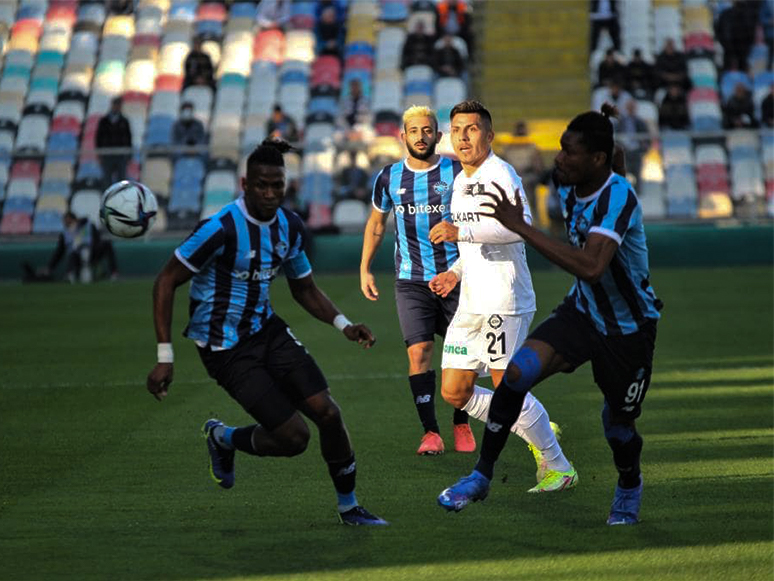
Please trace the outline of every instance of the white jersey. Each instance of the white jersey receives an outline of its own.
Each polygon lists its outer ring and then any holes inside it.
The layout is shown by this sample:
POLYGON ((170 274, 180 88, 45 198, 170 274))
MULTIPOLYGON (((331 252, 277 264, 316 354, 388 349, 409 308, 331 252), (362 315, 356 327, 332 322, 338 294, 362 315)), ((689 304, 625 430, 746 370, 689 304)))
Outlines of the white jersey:
POLYGON ((524 207, 525 219, 531 224, 532 218, 520 178, 512 166, 491 152, 489 156, 470 178, 462 171, 455 178, 451 203, 451 215, 453 222, 459 229, 458 243, 460 258, 451 269, 461 278, 461 292, 458 313, 514 315, 536 312, 536 302, 526 258, 525 244, 520 236, 508 230, 494 218, 477 215, 481 211, 488 213, 492 210, 479 206, 490 199, 481 192, 488 192, 499 196, 499 192, 493 183, 497 183, 513 202, 517 187, 524 207))

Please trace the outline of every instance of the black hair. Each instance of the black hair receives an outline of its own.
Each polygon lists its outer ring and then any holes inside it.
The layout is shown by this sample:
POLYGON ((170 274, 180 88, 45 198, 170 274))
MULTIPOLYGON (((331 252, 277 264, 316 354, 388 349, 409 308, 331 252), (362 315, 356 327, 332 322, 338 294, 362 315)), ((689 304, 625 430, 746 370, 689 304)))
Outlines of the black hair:
POLYGON ((483 104, 475 100, 467 100, 459 103, 453 107, 450 113, 450 122, 458 114, 478 114, 487 126, 491 130, 493 126, 491 114, 483 104))
POLYGON ((290 144, 283 140, 270 138, 266 138, 249 156, 247 162, 247 169, 253 165, 266 165, 284 167, 284 161, 283 154, 295 149, 290 144))
POLYGON ((610 117, 618 117, 618 112, 615 106, 609 103, 603 103, 600 112, 590 111, 577 115, 569 124, 565 130, 578 133, 584 146, 592 153, 601 151, 607 155, 606 165, 611 168, 614 145, 614 129, 610 117))

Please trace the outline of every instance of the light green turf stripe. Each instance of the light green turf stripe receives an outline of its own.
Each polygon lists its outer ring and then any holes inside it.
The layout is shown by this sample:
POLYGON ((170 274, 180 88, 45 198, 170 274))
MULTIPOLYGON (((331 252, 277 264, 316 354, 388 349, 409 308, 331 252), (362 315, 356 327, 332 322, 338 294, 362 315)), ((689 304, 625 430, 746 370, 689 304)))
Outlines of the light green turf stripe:
POLYGON ((703 396, 707 397, 736 395, 740 397, 760 395, 774 395, 774 386, 770 385, 719 386, 705 387, 693 387, 689 386, 672 388, 662 388, 652 384, 647 394, 647 400, 662 399, 695 398, 699 396, 703 396))
POLYGON ((693 369, 681 371, 654 372, 652 376, 652 382, 660 381, 669 382, 679 382, 681 381, 690 382, 728 380, 746 380, 755 379, 766 380, 770 382, 774 382, 774 367, 768 366, 759 366, 755 367, 742 367, 726 368, 704 369, 693 369))
POLYGON ((769 428, 764 428, 760 429, 721 430, 713 431, 687 432, 673 432, 661 434, 654 434, 648 433, 647 438, 649 442, 667 442, 674 441, 679 442, 702 441, 711 441, 715 442, 723 440, 762 439, 769 439, 774 438, 774 430, 769 428))
MULTIPOLYGON (((605 552, 603 546, 598 553, 554 555, 538 558, 502 560, 462 561, 446 564, 431 564, 419 566, 384 567, 341 570, 291 575, 232 577, 228 581, 373 581, 493 581, 547 579, 555 580, 592 581, 619 580, 635 581, 672 580, 699 581, 739 579, 748 581, 771 579, 772 545, 766 542, 750 543, 730 543, 713 546, 698 546, 605 552)), ((632 543, 637 543, 637 526, 625 529, 610 528, 610 535, 631 535, 632 543)))

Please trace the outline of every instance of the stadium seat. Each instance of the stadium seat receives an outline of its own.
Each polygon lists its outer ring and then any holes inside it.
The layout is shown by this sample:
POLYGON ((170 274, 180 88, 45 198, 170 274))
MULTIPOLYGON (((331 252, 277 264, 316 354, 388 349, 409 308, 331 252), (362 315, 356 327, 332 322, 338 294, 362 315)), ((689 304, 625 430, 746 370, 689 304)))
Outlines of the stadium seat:
POLYGON ((62 218, 64 213, 51 209, 37 209, 34 215, 32 225, 32 234, 57 234, 63 231, 63 227, 62 218))
POLYGON ((53 132, 49 134, 46 150, 46 159, 51 161, 66 162, 74 165, 76 161, 78 153, 78 138, 77 134, 61 132, 53 132))
POLYGON ((39 191, 38 188, 38 179, 22 178, 17 179, 10 179, 6 186, 5 195, 6 199, 15 197, 22 198, 27 198, 33 201, 37 199, 39 191))
POLYGON ((142 168, 140 178, 141 182, 145 184, 160 198, 165 199, 169 199, 170 186, 172 171, 172 164, 168 159, 159 157, 152 157, 145 160, 142 168))
POLYGON ((342 200, 333 205, 332 216, 332 223, 341 233, 362 233, 370 211, 368 207, 364 202, 357 200, 342 200))
POLYGON ((687 63, 688 69, 688 75, 692 83, 694 88, 709 88, 717 91, 717 71, 713 62, 707 58, 689 58, 687 63))
POLYGON ((188 86, 182 93, 181 102, 189 102, 193 104, 194 110, 194 116, 204 125, 205 129, 209 127, 210 118, 213 99, 213 92, 208 86, 195 86, 188 86))
POLYGON ((33 214, 35 205, 35 200, 27 197, 20 197, 8 196, 3 205, 3 213, 23 213, 31 215, 33 214))
POLYGON ((174 119, 171 115, 157 114, 149 117, 146 129, 144 142, 147 147, 169 146, 171 143, 171 136, 174 119))
POLYGON ((682 25, 682 18, 679 6, 665 5, 659 5, 654 8, 653 22, 654 24, 653 29, 655 34, 654 39, 654 45, 657 53, 661 51, 667 39, 673 39, 678 50, 683 50, 682 40, 683 36, 682 25))
POLYGON ((44 195, 45 185, 49 183, 63 183, 68 184, 74 179, 74 164, 69 162, 58 161, 54 159, 47 158, 43 169, 40 196, 44 195))
POLYGON ((285 36, 281 31, 275 30, 265 30, 258 33, 255 38, 253 48, 253 61, 266 61, 274 63, 278 65, 284 61, 285 55, 285 36))
POLYGON ((75 192, 72 197, 70 204, 70 209, 77 217, 85 217, 95 224, 100 224, 99 213, 101 194, 100 190, 81 190, 75 192))
POLYGON ((49 117, 46 115, 25 115, 20 122, 15 144, 16 150, 28 150, 42 153, 45 151, 46 143, 49 127, 49 117))
POLYGON ((170 91, 178 94, 182 91, 183 77, 178 75, 164 74, 159 74, 155 80, 155 91, 157 92, 170 91))
POLYGON ((19 212, 4 212, 0 224, 0 234, 11 235, 19 235, 30 234, 32 230, 32 217, 31 213, 19 212))
POLYGON ((381 4, 381 12, 379 16, 379 19, 385 22, 403 22, 408 18, 409 14, 407 3, 402 0, 384 0, 381 4))
POLYGON ((254 20, 256 16, 257 8, 254 2, 237 1, 232 4, 229 12, 230 19, 241 18, 247 18, 254 20))
POLYGON ((693 166, 688 165, 676 165, 667 168, 666 190, 667 200, 667 214, 671 217, 696 217, 697 213, 698 193, 696 187, 696 183, 693 166))
POLYGON ((23 179, 27 179, 32 180, 36 183, 40 181, 41 173, 41 162, 38 160, 26 159, 22 159, 14 162, 10 169, 10 180, 23 179))

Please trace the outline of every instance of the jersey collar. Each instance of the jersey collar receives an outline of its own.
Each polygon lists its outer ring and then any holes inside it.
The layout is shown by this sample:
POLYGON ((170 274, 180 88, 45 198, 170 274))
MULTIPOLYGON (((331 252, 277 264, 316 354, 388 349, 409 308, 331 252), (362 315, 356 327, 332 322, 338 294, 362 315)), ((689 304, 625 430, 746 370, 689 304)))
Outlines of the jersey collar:
MULTIPOLYGON (((261 221, 251 216, 248 211, 245 205, 244 200, 244 194, 236 202, 237 206, 247 220, 252 223, 259 226, 267 226, 273 224, 277 219, 277 213, 270 221, 261 221)), ((280 208, 276 211, 279 212, 280 208)))
POLYGON ((438 167, 441 163, 443 159, 443 156, 439 156, 437 163, 432 166, 425 169, 415 169, 410 167, 407 162, 407 158, 404 158, 403 162, 404 168, 414 173, 423 173, 428 172, 438 167))
POLYGON ((474 180, 479 180, 482 172, 491 162, 494 157, 496 157, 494 152, 491 148, 488 155, 484 161, 469 178, 466 176, 464 170, 460 173, 467 178, 465 179, 474 180))
MULTIPOLYGON (((576 200, 583 202, 587 202, 595 200, 601 193, 611 182, 616 174, 611 171, 610 175, 604 184, 596 191, 588 196, 584 197, 575 196, 576 200)), ((573 194, 575 194, 575 187, 573 187, 573 194)))

